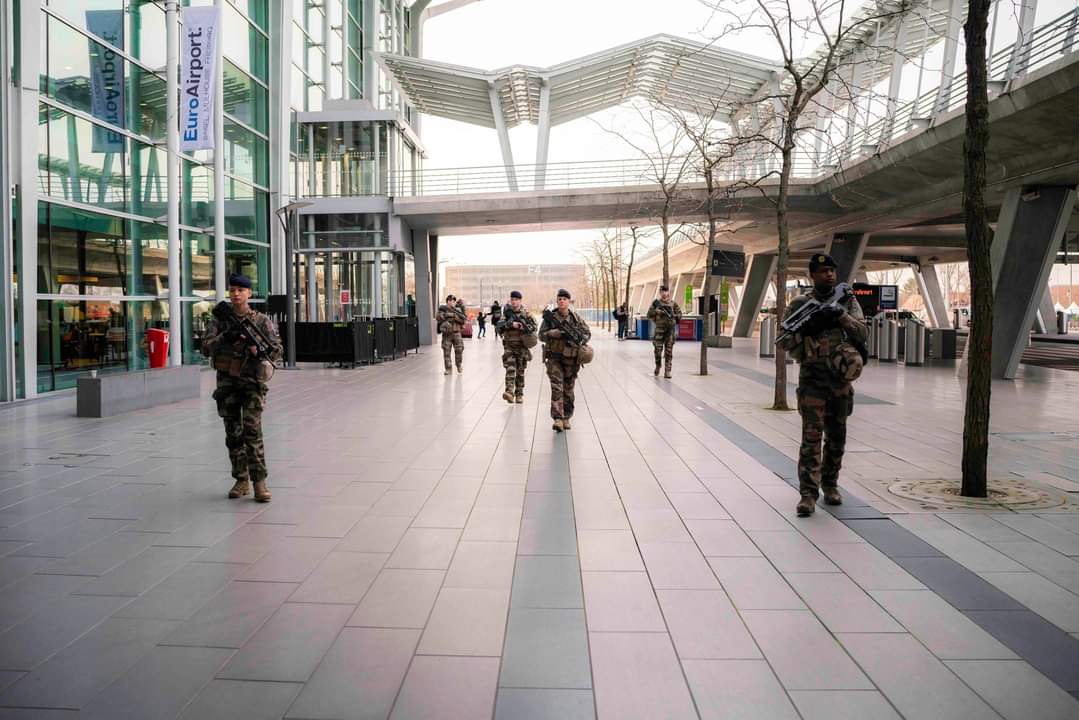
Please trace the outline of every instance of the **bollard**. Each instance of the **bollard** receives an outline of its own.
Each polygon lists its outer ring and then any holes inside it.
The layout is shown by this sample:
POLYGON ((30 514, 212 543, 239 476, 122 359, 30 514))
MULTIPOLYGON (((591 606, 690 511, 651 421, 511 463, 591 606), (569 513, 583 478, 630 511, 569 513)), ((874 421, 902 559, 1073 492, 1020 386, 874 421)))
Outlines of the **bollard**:
POLYGON ((760 327, 760 346, 759 353, 760 357, 768 358, 775 357, 776 325, 776 318, 772 315, 768 315, 762 319, 760 327))
POLYGON ((924 364, 926 355, 925 338, 925 326, 916 319, 911 318, 906 321, 905 332, 905 338, 904 357, 906 366, 921 366, 924 364))
POLYGON ((898 329, 898 325, 896 321, 888 318, 883 318, 880 325, 878 344, 878 358, 880 362, 885 362, 894 363, 897 359, 898 329))
POLYGON ((867 354, 869 358, 878 358, 878 341, 879 337, 878 324, 878 316, 869 319, 868 323, 867 354))

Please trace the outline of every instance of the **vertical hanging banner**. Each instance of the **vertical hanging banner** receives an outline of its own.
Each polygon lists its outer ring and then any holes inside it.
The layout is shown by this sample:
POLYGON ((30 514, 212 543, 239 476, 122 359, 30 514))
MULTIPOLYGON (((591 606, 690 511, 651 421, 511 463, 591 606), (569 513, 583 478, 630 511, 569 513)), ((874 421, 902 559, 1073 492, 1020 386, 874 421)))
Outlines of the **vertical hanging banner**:
POLYGON ((214 89, 218 71, 217 65, 219 13, 217 7, 183 7, 180 60, 181 64, 180 147, 181 151, 212 149, 214 145, 213 121, 214 107, 214 89))
MULTIPOLYGON (((91 114, 96 118, 121 128, 124 124, 123 61, 112 49, 89 39, 91 114)), ((116 47, 123 47, 123 10, 95 10, 86 12, 87 30, 116 47)), ((92 131, 92 153, 122 152, 124 148, 124 138, 120 133, 94 124, 92 131)))

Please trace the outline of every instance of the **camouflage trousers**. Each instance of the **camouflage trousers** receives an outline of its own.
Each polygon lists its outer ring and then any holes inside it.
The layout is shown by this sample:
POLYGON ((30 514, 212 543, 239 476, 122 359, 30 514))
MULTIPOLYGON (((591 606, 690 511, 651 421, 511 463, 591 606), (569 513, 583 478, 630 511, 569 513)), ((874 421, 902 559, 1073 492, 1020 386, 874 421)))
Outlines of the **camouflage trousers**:
POLYGON ((504 351, 502 357, 502 362, 505 369, 505 391, 512 394, 516 397, 523 397, 525 384, 525 373, 528 363, 531 358, 531 353, 529 349, 522 346, 508 346, 504 344, 504 351))
POLYGON ((653 340, 655 364, 658 368, 664 362, 667 369, 671 368, 673 360, 673 349, 677 332, 673 327, 665 331, 657 330, 653 340))
POLYGON ((444 366, 446 370, 452 369, 451 356, 451 349, 455 356, 456 367, 460 368, 462 364, 462 360, 464 345, 462 335, 458 332, 453 333, 442 333, 442 339, 441 343, 444 359, 444 366))
POLYGON ((818 497, 821 490, 836 489, 846 441, 847 419, 851 412, 853 401, 852 385, 847 384, 839 387, 804 388, 800 386, 798 390, 798 408, 802 423, 802 435, 798 465, 799 488, 802 496, 818 497))
POLYGON ((261 481, 266 479, 268 473, 266 463, 261 420, 267 392, 266 386, 250 383, 242 383, 226 376, 223 380, 219 375, 217 388, 213 394, 219 415, 224 421, 226 446, 228 450, 232 469, 231 474, 237 480, 261 481))
POLYGON ((551 388, 551 418, 556 419, 566 419, 572 417, 574 410, 574 388, 580 365, 575 358, 565 358, 559 355, 549 356, 546 363, 547 373, 551 388))

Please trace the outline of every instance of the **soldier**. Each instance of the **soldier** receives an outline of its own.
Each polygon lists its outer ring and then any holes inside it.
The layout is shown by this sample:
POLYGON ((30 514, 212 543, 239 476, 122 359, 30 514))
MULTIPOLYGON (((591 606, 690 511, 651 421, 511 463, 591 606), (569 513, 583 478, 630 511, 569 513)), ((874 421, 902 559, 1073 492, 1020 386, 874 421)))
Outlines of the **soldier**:
POLYGON ((537 328, 535 320, 522 304, 522 294, 515 289, 510 295, 510 302, 503 311, 502 318, 497 327, 497 332, 502 335, 504 349, 502 359, 505 370, 505 391, 502 398, 510 403, 524 403, 523 395, 527 363, 533 358, 529 349, 537 345, 536 332, 537 328))
POLYGON ((451 358, 451 348, 454 353, 458 373, 462 372, 462 358, 464 346, 462 335, 462 329, 466 321, 463 309, 457 307, 455 295, 451 294, 446 297, 446 304, 440 306, 436 318, 442 338, 441 345, 444 357, 444 374, 450 375, 452 371, 451 358))
POLYGON ((671 295, 668 287, 664 284, 660 289, 660 297, 654 300, 647 314, 648 318, 654 321, 655 327, 655 333, 653 338, 654 356, 655 362, 654 375, 658 377, 661 367, 661 362, 665 363, 664 378, 671 378, 671 367, 673 359, 673 349, 677 333, 679 321, 682 315, 679 305, 671 300, 671 295))
MULTIPOLYGON (((801 498, 796 507, 797 514, 803 518, 814 513, 817 498, 822 492, 826 505, 840 505, 842 500, 838 487, 838 478, 845 446, 847 418, 853 410, 853 381, 860 375, 864 362, 863 353, 868 332, 862 309, 853 294, 849 293, 838 304, 818 313, 799 332, 784 339, 780 344, 800 365, 797 393, 799 414, 802 420, 802 440, 799 454, 798 471, 801 498), (823 465, 821 460, 823 439, 823 465)), ((817 254, 810 259, 809 269, 814 288, 793 299, 785 311, 784 320, 810 299, 827 300, 833 293, 837 280, 835 261, 829 255, 817 254)))
POLYGON ((268 390, 267 382, 273 373, 273 363, 281 357, 282 347, 275 325, 269 317, 253 310, 248 304, 251 293, 251 281, 243 275, 233 274, 228 278, 230 304, 220 303, 215 310, 215 318, 208 332, 203 338, 201 350, 204 356, 210 357, 217 372, 214 396, 219 416, 223 418, 234 484, 227 496, 233 500, 251 493, 250 482, 254 483, 254 499, 259 502, 270 502, 271 494, 266 485, 267 473, 261 419, 268 390), (260 357, 258 349, 239 327, 240 320, 249 318, 268 346, 268 354, 260 357))
POLYGON ((580 335, 585 343, 590 339, 590 330, 584 319, 570 310, 570 293, 563 288, 557 291, 557 307, 552 316, 554 322, 549 322, 546 311, 539 332, 539 339, 545 343, 544 356, 551 388, 551 415, 553 419, 553 429, 559 432, 570 429, 574 406, 574 385, 581 364, 590 361, 592 350, 587 345, 577 346, 568 341, 562 330, 554 326, 559 323, 580 335))

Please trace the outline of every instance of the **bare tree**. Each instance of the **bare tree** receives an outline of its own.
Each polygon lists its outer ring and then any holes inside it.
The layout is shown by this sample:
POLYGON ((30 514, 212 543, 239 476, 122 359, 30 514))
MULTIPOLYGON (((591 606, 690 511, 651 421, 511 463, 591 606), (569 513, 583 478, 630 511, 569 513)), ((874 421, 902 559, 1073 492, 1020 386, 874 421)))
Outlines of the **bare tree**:
POLYGON ((985 199, 986 185, 986 149, 989 141, 987 43, 988 18, 991 0, 969 0, 967 19, 964 28, 966 44, 967 92, 965 114, 963 205, 971 286, 972 323, 966 349, 968 374, 964 423, 961 495, 973 497, 986 497, 988 493, 987 465, 989 438, 992 350, 993 295, 990 253, 991 236, 985 199))

